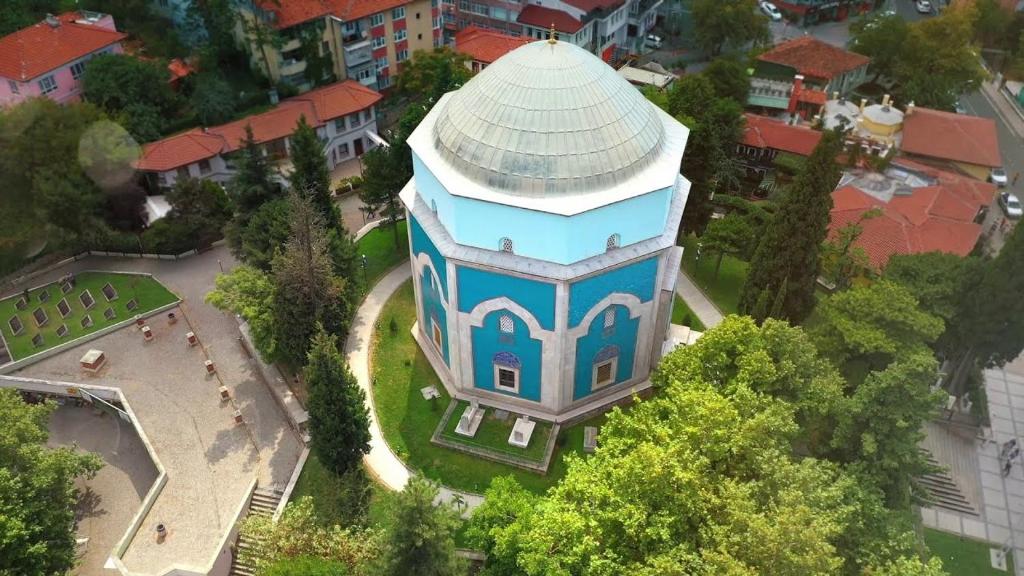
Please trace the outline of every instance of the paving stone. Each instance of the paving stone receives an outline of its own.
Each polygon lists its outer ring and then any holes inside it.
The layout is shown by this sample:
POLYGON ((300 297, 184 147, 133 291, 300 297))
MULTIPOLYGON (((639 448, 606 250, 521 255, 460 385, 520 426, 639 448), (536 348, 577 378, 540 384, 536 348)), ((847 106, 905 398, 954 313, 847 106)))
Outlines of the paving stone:
POLYGON ((984 474, 986 472, 999 476, 1000 471, 998 459, 992 456, 980 455, 979 458, 979 470, 984 474))
POLYGON ((990 408, 990 416, 994 418, 1001 418, 1013 421, 1014 416, 1010 406, 1008 405, 992 405, 990 408))
POLYGON ((996 390, 988 390, 987 394, 990 406, 996 405, 1000 405, 1007 406, 1010 404, 1009 395, 1004 392, 996 390))
POLYGON ((1015 514, 1019 514, 1024 512, 1024 497, 1012 495, 1007 495, 1007 501, 1010 511, 1015 514))
POLYGON ((1010 531, 1008 528, 987 523, 988 538, 987 539, 988 542, 997 542, 1001 543, 1004 542, 1010 538, 1010 531))
POLYGON ((949 531, 958 534, 962 533, 961 530, 960 516, 952 513, 941 510, 937 510, 938 527, 943 530, 949 531))
POLYGON ((967 536, 978 539, 983 540, 987 539, 987 532, 985 522, 979 520, 968 518, 963 518, 962 521, 963 533, 967 536))
POLYGON ((1002 479, 998 473, 982 472, 981 475, 981 483, 984 488, 1001 489, 1003 488, 1003 484, 1002 479))
POLYGON ((983 501, 986 505, 1004 507, 1005 497, 1001 486, 1000 488, 983 488, 983 501))
POLYGON ((984 506, 985 520, 991 525, 996 525, 1009 528, 1009 516, 1005 508, 988 505, 984 506))
POLYGON ((936 510, 932 508, 928 507, 922 507, 920 510, 920 514, 922 521, 922 523, 926 526, 934 528, 938 526, 937 515, 936 510))
POLYGON ((1016 437, 1016 433, 1014 425, 1011 420, 1002 418, 994 417, 992 420, 992 428, 997 434, 997 438, 999 438, 998 434, 1002 434, 1011 437, 1016 437))

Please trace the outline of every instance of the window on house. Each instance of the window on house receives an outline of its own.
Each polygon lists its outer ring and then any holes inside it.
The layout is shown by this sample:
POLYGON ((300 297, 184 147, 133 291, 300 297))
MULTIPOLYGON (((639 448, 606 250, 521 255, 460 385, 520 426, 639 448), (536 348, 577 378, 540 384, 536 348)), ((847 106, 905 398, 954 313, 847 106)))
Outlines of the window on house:
POLYGON ((510 334, 514 333, 514 323, 512 318, 508 315, 502 315, 499 320, 499 328, 502 333, 510 334))
POLYGON ((210 161, 208 159, 204 159, 199 161, 198 165, 200 174, 204 175, 209 173, 212 169, 210 161))
POLYGON ((409 56, 408 50, 406 48, 405 50, 401 50, 396 53, 396 62, 403 62, 407 60, 409 56))
POLYGON ((610 251, 620 247, 621 237, 620 239, 620 234, 616 233, 609 236, 606 241, 606 251, 610 251))
POLYGON ((378 82, 379 88, 383 89, 390 87, 391 83, 390 76, 383 75, 378 78, 378 82))
POLYGON ((386 46, 386 37, 382 36, 377 36, 372 39, 371 46, 375 49, 380 48, 386 46))
POLYGON ((594 382, 594 388, 605 386, 609 384, 614 380, 613 375, 613 366, 614 360, 610 360, 595 367, 594 382))
POLYGON ((360 117, 358 113, 355 113, 348 116, 349 120, 349 125, 353 128, 359 127, 361 123, 360 121, 360 117))
POLYGON ((53 92, 57 90, 57 84, 55 79, 53 75, 52 75, 41 78, 38 83, 40 90, 41 94, 48 94, 53 92))
POLYGON ((619 348, 613 345, 609 345, 602 348, 594 357, 592 375, 592 391, 615 382, 617 370, 617 365, 619 357, 619 348))
POLYGON ((321 54, 324 55, 330 54, 331 51, 329 41, 323 41, 321 46, 322 50, 321 49, 321 54))
POLYGON ((420 12, 417 12, 415 15, 416 20, 420 20, 421 16, 420 12))
POLYGON ((182 166, 177 169, 177 180, 184 180, 189 178, 190 174, 187 166, 182 166))
POLYGON ((437 318, 431 316, 432 337, 434 344, 439 351, 441 351, 443 339, 442 332, 439 326, 437 318))
POLYGON ((417 34, 417 38, 418 40, 422 40, 422 34, 420 33, 421 34, 417 34))
POLYGON ((392 10, 392 19, 397 20, 405 18, 405 7, 399 7, 392 10))
POLYGON ((340 133, 346 131, 345 117, 341 117, 336 119, 335 119, 334 123, 335 131, 340 133))
POLYGON ((384 21, 384 17, 383 13, 377 13, 370 16, 370 27, 374 27, 383 25, 384 21))
POLYGON ((387 68, 388 64, 387 56, 382 56, 376 60, 376 67, 378 72, 382 70, 387 68))
POLYGON ((84 74, 86 63, 85 61, 77 62, 70 67, 73 79, 78 79, 84 74))
POLYGON ((406 39, 407 35, 407 29, 402 29, 394 32, 393 36, 395 43, 406 39))
POLYGON ((362 111, 362 121, 365 123, 369 122, 372 118, 372 113, 371 109, 367 109, 362 111))
POLYGON ((339 158, 344 158, 349 156, 349 143, 341 143, 337 148, 337 154, 339 158))
POLYGON ((501 252, 514 253, 514 248, 513 243, 511 239, 507 237, 500 238, 499 245, 501 252))
POLYGON ((519 359, 515 354, 508 352, 499 352, 493 356, 492 362, 494 370, 494 385, 496 390, 515 393, 519 393, 519 379, 521 367, 521 363, 519 359))
POLYGON ((19 85, 18 83, 12 80, 8 80, 9 87, 12 94, 20 94, 20 90, 19 85))

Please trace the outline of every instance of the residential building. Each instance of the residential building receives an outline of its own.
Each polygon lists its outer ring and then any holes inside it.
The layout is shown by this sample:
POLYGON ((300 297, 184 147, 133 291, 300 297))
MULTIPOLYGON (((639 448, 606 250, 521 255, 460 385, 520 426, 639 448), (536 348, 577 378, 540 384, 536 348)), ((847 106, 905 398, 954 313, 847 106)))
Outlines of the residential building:
POLYGON ((774 0, 774 4, 788 17, 798 25, 803 26, 832 21, 842 21, 868 12, 879 8, 883 5, 885 0, 774 0))
MULTIPOLYGON (((650 388, 650 371, 659 362, 668 334, 681 253, 675 241, 690 185, 679 172, 689 130, 657 107, 595 55, 567 41, 535 41, 510 52, 438 101, 408 139, 413 155, 414 176, 399 194, 407 212, 417 321, 412 333, 451 396, 542 420, 565 422, 650 388)), ((509 441, 523 446, 530 439, 513 436, 509 441)))
POLYGON ((60 103, 76 101, 80 98, 81 88, 80 81, 88 61, 97 55, 108 53, 122 53, 121 41, 127 36, 116 30, 113 18, 109 15, 85 11, 63 13, 58 16, 48 16, 41 22, 0 38, 0 106, 13 105, 33 96, 44 96, 60 103))
POLYGON ((863 229, 853 244, 865 251, 872 269, 878 271, 885 267, 892 255, 922 253, 936 251, 965 256, 973 250, 982 232, 981 222, 984 209, 993 202, 996 192, 994 185, 904 159, 897 159, 883 174, 856 169, 845 173, 832 195, 833 205, 830 215, 829 235, 834 238, 844 226, 857 225, 863 229))
POLYGON ((450 4, 442 9, 452 17, 450 23, 452 32, 460 31, 470 27, 474 27, 493 30, 515 36, 525 35, 523 28, 519 20, 520 13, 528 4, 526 0, 457 0, 452 0, 450 4))
POLYGON ((518 20, 522 27, 523 36, 532 39, 540 40, 549 38, 553 29, 558 40, 568 42, 581 47, 589 51, 593 50, 592 34, 593 26, 587 26, 577 17, 564 11, 532 4, 524 7, 519 15, 518 20))
POLYGON ((805 84, 803 75, 792 73, 792 69, 788 67, 761 64, 755 70, 755 74, 750 80, 750 90, 748 94, 747 107, 767 115, 784 115, 788 117, 798 117, 804 120, 809 120, 820 113, 828 98, 824 91, 815 89, 805 84))
MULTIPOLYGON (((835 129, 844 131, 844 146, 848 151, 851 146, 859 146, 864 155, 887 156, 893 148, 898 148, 902 138, 905 113, 897 108, 887 93, 881 103, 868 105, 867 100, 861 99, 859 106, 844 98, 829 100, 826 104, 821 120, 825 129, 835 129)), ((913 110, 914 106, 910 103, 908 110, 913 110)))
POLYGON ((855 88, 867 81, 867 69, 870 61, 868 57, 841 49, 809 35, 805 35, 779 44, 758 56, 755 63, 753 77, 774 80, 789 80, 800 74, 803 78, 803 83, 809 88, 830 94, 837 92, 839 96, 846 96, 855 88))
POLYGON ((224 184, 235 174, 234 155, 242 146, 247 126, 252 128, 255 141, 261 145, 265 155, 273 161, 282 174, 288 171, 290 147, 289 138, 302 117, 314 128, 324 144, 328 167, 332 169, 345 162, 356 158, 376 145, 369 135, 377 132, 375 106, 382 98, 381 94, 354 81, 348 80, 311 91, 283 101, 271 110, 223 125, 207 128, 197 128, 144 145, 136 168, 145 174, 152 190, 170 188, 178 179, 190 177, 213 180, 224 184))
POLYGON ((293 0, 278 3, 271 0, 242 0, 240 11, 242 19, 235 32, 240 41, 249 46, 253 66, 267 73, 272 80, 296 86, 301 92, 314 86, 307 71, 312 55, 330 59, 329 74, 336 79, 352 79, 373 89, 386 89, 391 86, 402 63, 410 59, 416 50, 429 50, 440 42, 441 34, 440 12, 435 0, 293 0), (272 30, 284 43, 258 43, 260 27, 272 30))
POLYGON ((912 159, 935 166, 963 173, 980 180, 986 180, 992 168, 1002 166, 1001 156, 995 123, 993 119, 915 107, 907 110, 904 117, 900 150, 902 154, 912 159))
POLYGON ((486 30, 475 27, 469 27, 457 33, 455 37, 455 50, 468 56, 471 60, 465 64, 475 74, 507 53, 529 42, 528 38, 513 36, 494 31, 486 30))
POLYGON ((779 153, 788 153, 806 157, 810 155, 821 139, 822 133, 804 125, 792 125, 779 120, 746 112, 744 129, 742 140, 736 144, 736 153, 750 176, 767 174, 779 153))

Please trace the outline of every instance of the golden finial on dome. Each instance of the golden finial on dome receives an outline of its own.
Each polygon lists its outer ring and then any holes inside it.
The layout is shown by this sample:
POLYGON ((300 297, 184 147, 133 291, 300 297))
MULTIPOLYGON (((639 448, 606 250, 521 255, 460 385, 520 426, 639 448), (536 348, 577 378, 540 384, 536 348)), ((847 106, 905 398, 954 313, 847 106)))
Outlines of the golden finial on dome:
POLYGON ((557 40, 556 36, 556 32, 554 23, 552 23, 549 32, 548 44, 556 44, 557 40))

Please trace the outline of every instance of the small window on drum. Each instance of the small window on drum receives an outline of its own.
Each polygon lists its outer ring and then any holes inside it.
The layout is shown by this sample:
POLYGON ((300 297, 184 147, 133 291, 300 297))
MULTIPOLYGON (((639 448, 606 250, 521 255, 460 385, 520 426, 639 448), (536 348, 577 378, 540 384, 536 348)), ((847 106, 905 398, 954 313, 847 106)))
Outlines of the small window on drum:
POLYGON ((606 241, 606 251, 610 251, 616 249, 620 247, 621 239, 620 234, 616 233, 608 237, 606 241))
POLYGON ((514 322, 511 316, 507 315, 502 315, 499 319, 499 342, 503 344, 514 344, 515 341, 514 336, 514 322))
POLYGON ((513 243, 511 239, 507 237, 500 238, 499 245, 501 252, 514 253, 514 248, 513 243))
POLYGON ((615 319, 616 313, 614 307, 610 307, 604 312, 603 323, 603 331, 602 333, 604 337, 609 337, 613 335, 615 330, 615 319))

